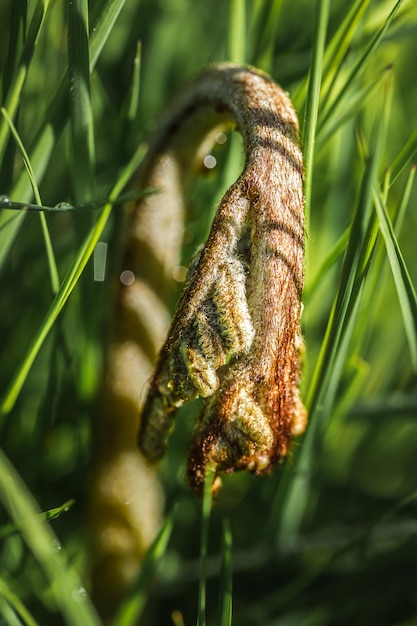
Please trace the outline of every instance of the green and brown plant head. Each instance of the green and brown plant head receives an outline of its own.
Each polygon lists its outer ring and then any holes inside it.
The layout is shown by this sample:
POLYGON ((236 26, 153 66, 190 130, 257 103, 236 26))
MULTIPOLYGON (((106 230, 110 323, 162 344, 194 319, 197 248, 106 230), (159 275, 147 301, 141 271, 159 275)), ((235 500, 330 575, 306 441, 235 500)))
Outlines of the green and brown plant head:
POLYGON ((215 465, 217 477, 223 472, 247 470, 260 474, 268 471, 288 452, 292 435, 303 433, 306 423, 306 413, 299 394, 301 336, 300 331, 301 298, 304 269, 303 169, 297 118, 288 96, 268 77, 254 69, 224 64, 207 69, 179 95, 162 126, 151 160, 155 162, 164 142, 175 156, 176 134, 181 126, 194 130, 193 150, 206 142, 212 131, 234 123, 242 135, 245 154, 245 166, 242 174, 222 198, 205 245, 192 260, 185 289, 180 300, 153 376, 141 418, 139 445, 145 456, 154 462, 164 454, 168 434, 177 410, 184 402, 199 397, 203 399, 203 407, 195 428, 190 449, 187 473, 189 484, 201 492, 206 465, 215 465))

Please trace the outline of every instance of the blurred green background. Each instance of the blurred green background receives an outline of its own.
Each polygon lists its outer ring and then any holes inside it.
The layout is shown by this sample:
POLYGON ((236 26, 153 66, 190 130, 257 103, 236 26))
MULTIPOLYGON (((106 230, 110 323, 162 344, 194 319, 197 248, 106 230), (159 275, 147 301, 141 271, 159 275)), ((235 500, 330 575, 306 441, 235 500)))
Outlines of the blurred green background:
MULTIPOLYGON (((416 329, 415 296, 409 289, 411 332, 405 333, 406 306, 399 301, 382 237, 378 235, 365 280, 360 286, 351 327, 343 329, 341 344, 335 341, 330 372, 312 406, 312 430, 295 444, 292 456, 268 478, 239 475, 227 477, 211 517, 207 596, 207 624, 216 624, 223 519, 229 519, 233 538, 233 624, 284 626, 417 624, 417 383, 412 361, 416 329)), ((177 88, 209 63, 225 60, 244 61, 264 69, 292 95, 303 127, 307 78, 311 60, 315 3, 307 0, 234 0, 125 0, 90 78, 95 147, 90 199, 104 199, 137 146, 147 140, 177 88), (128 117, 137 42, 141 42, 139 104, 134 119, 128 117)), ((389 112, 385 144, 379 153, 373 180, 379 180, 417 130, 417 4, 404 0, 366 63, 349 74, 396 4, 393 0, 349 3, 334 0, 330 4, 326 46, 339 31, 353 5, 366 9, 347 37, 349 44, 324 72, 331 100, 348 78, 347 88, 336 111, 331 109, 325 125, 326 100, 319 111, 307 249, 304 331, 306 345, 303 396, 310 396, 330 312, 341 285, 342 255, 334 255, 334 263, 322 266, 350 224, 360 201, 366 163, 362 152, 375 149, 376 136, 384 134, 379 124, 389 112)), ((44 512, 74 499, 75 503, 50 523, 67 556, 67 568, 78 572, 88 592, 90 568, 86 517, 92 442, 91 414, 101 370, 106 320, 112 305, 108 282, 94 282, 91 260, 38 354, 13 408, 0 416, 0 445, 44 512)), ((2 211, 0 237, 0 396, 4 395, 52 301, 49 267, 39 214, 2 211)), ((160 470, 168 512, 177 503, 173 534, 151 590, 142 623, 157 625, 196 622, 201 504, 183 483, 186 451, 195 410, 192 406, 180 418, 160 470)), ((6 492, 3 477, 0 516, 0 624, 29 623, 15 607, 19 597, 33 620, 45 626, 66 623, 54 590, 14 522, 12 496, 6 492)), ((51 118, 50 101, 68 68, 66 3, 50 1, 13 120, 31 159, 39 129, 47 129, 51 118)), ((54 118, 53 151, 35 168, 43 205, 77 204, 76 164, 70 136, 68 98, 54 118)), ((0 60, 3 107, 16 77, 26 12, 29 25, 40 1, 4 0, 0 6, 0 60)), ((225 167, 238 172, 242 160, 226 147, 218 156, 218 167, 190 191, 191 217, 184 264, 200 241, 210 215, 226 184, 225 167)), ((99 211, 94 208, 46 216, 61 281, 99 211)), ((32 201, 21 157, 14 140, 9 140, 0 163, 0 192, 18 203, 32 201)), ((412 285, 417 279, 416 237, 417 227, 416 192, 415 188, 397 225, 398 240, 412 285)), ((394 222, 410 172, 411 160, 390 188, 386 207, 394 222)), ((122 209, 116 207, 101 239, 109 243, 108 277, 117 261, 114 243, 122 209)), ((96 0, 89 3, 91 29, 106 3, 96 0)))

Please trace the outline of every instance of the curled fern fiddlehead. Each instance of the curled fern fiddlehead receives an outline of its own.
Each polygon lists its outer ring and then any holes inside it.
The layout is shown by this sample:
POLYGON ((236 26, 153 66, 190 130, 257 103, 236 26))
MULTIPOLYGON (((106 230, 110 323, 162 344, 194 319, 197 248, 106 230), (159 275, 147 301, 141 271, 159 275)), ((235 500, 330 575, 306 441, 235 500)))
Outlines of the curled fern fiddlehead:
MULTIPOLYGON (((142 172, 142 182, 168 161, 172 170, 185 176, 211 143, 215 134, 232 124, 236 125, 243 138, 245 161, 243 173, 226 193, 219 206, 208 238, 197 260, 178 305, 166 340, 161 350, 142 413, 138 443, 145 456, 154 461, 163 456, 167 437, 177 410, 185 401, 198 397, 206 399, 193 436, 187 469, 189 483, 197 490, 201 490, 206 464, 216 465, 217 473, 246 469, 260 473, 267 471, 288 451, 291 435, 304 431, 306 416, 299 394, 300 319, 304 264, 304 229, 302 175, 303 171, 297 119, 289 98, 271 79, 254 69, 223 64, 206 70, 180 94, 161 123, 142 172)), ((160 183, 166 196, 167 183, 161 178, 160 183)))

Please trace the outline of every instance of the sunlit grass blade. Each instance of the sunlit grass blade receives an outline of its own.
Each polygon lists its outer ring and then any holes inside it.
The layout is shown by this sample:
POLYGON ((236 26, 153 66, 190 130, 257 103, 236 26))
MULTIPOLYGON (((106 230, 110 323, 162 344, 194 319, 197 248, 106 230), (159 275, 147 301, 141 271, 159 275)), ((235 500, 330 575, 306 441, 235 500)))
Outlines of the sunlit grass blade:
POLYGON ((145 149, 140 145, 129 163, 122 171, 109 196, 109 201, 101 210, 96 221, 78 252, 57 293, 42 324, 33 338, 21 363, 2 399, 0 407, 0 414, 6 414, 12 409, 34 361, 43 343, 74 288, 78 280, 93 252, 95 246, 101 235, 110 215, 113 204, 137 169, 145 149))
POLYGON ((200 560, 198 602, 198 607, 197 626, 206 626, 206 577, 209 529, 212 501, 212 489, 215 477, 215 468, 208 464, 205 471, 204 490, 202 504, 202 515, 200 533, 200 560))
MULTIPOLYGON (((62 505, 49 510, 42 513, 41 512, 39 516, 42 521, 50 521, 58 518, 64 513, 65 513, 74 505, 75 501, 72 499, 66 502, 62 505)), ((0 541, 4 540, 9 535, 21 532, 22 528, 14 524, 8 524, 0 527, 0 541)))
MULTIPOLYGON (((22 155, 24 163, 32 188, 36 202, 40 205, 42 204, 38 186, 35 177, 28 154, 27 153, 19 135, 7 111, 3 108, 1 108, 1 113, 6 120, 16 143, 22 155)), ((43 233, 49 268, 52 294, 56 294, 59 287, 59 277, 58 270, 49 230, 45 215, 40 212, 41 227, 43 233)))
MULTIPOLYGON (((326 47, 323 59, 322 82, 322 94, 323 102, 328 93, 330 86, 334 80, 338 72, 343 59, 352 41, 353 37, 366 9, 369 4, 370 0, 356 0, 345 17, 343 21, 333 36, 330 42, 326 47)), ((293 99, 297 109, 299 109, 304 105, 307 93, 308 83, 308 74, 293 94, 293 99)))
POLYGON ((251 55, 251 62, 258 67, 268 72, 271 72, 274 48, 283 0, 258 0, 260 1, 251 3, 251 15, 249 24, 250 28, 250 35, 249 40, 254 42, 256 46, 251 55))
POLYGON ((220 593, 218 623, 219 626, 231 626, 232 622, 232 606, 233 593, 232 591, 233 583, 232 550, 232 536, 229 523, 225 520, 223 524, 222 568, 220 582, 220 593))
POLYGON ((105 44, 126 1, 127 0, 105 0, 104 2, 96 4, 98 11, 93 17, 91 21, 92 25, 89 48, 90 64, 90 72, 92 72, 99 58, 105 44))
POLYGON ((387 74, 392 72, 392 66, 387 66, 377 78, 370 83, 359 89, 352 87, 352 93, 348 92, 344 106, 340 109, 334 110, 333 114, 327 121, 317 132, 317 149, 323 146, 330 137, 348 120, 356 116, 367 104, 369 99, 384 82, 386 80, 387 74))
POLYGON ((246 60, 246 51, 245 47, 246 37, 246 19, 245 0, 230 0, 229 27, 229 47, 228 56, 230 61, 241 64, 244 64, 246 60))
POLYGON ((272 510, 274 515, 278 515, 276 541, 282 550, 288 547, 300 528, 304 515, 311 488, 312 465, 316 454, 318 441, 330 416, 344 363, 348 356, 348 350, 365 278, 368 272, 378 231, 372 210, 372 190, 377 181, 378 165, 384 139, 384 123, 377 137, 376 144, 373 156, 369 158, 363 180, 361 192, 350 231, 350 235, 342 266, 339 284, 315 368, 307 390, 305 402, 309 415, 309 426, 301 448, 297 450, 296 471, 286 465, 286 475, 277 493, 272 510))
POLYGON ((358 79, 365 69, 381 43, 392 21, 402 4, 404 0, 398 0, 386 19, 374 35, 359 57, 350 69, 338 91, 333 97, 329 105, 324 110, 319 122, 320 129, 326 124, 333 115, 335 110, 343 103, 347 100, 349 91, 353 81, 358 79))
POLYGON ((7 626, 22 626, 22 622, 13 608, 9 602, 5 598, 0 595, 0 617, 3 618, 2 625, 7 626))
POLYGON ((137 579, 132 586, 128 596, 122 603, 112 623, 113 626, 136 626, 140 619, 148 598, 149 590, 155 576, 158 567, 166 552, 172 532, 174 524, 174 510, 167 517, 162 527, 141 564, 141 569, 137 579))
MULTIPOLYGON (((49 4, 49 0, 39 0, 35 7, 22 52, 14 79, 9 88, 7 98, 4 104, 4 108, 8 111, 11 118, 14 119, 18 107, 20 102, 21 95, 27 76, 29 68, 40 32, 42 28, 49 4)), ((0 120, 0 163, 3 158, 8 135, 8 126, 5 120, 0 120)))
POLYGON ((413 132, 400 152, 394 160, 390 167, 391 171, 391 184, 393 184, 406 166, 409 162, 415 155, 417 151, 417 127, 413 132))
POLYGON ((305 286, 303 292, 303 301, 305 305, 311 296, 315 291, 318 285, 323 279, 331 268, 341 256, 345 250, 349 239, 350 232, 350 228, 345 230, 345 231, 336 242, 321 264, 316 274, 305 286))
POLYGON ((49 525, 41 520, 39 516, 40 512, 37 505, 29 491, 8 459, 0 448, 0 500, 14 522, 23 529, 25 539, 30 549, 40 566, 50 584, 50 588, 66 622, 71 626, 97 626, 101 623, 87 596, 81 601, 77 600, 80 592, 83 588, 73 569, 69 568, 62 551, 56 550, 57 540, 49 525))
POLYGON ((375 207, 378 218, 382 236, 385 242, 387 253, 399 300, 412 363, 415 372, 417 372, 417 295, 397 241, 393 227, 388 213, 379 193, 375 191, 374 194, 375 207))
POLYGON ((356 0, 329 44, 326 50, 324 61, 322 95, 322 106, 324 107, 327 101, 328 96, 331 91, 342 66, 345 57, 351 45, 357 29, 370 3, 370 0, 356 0))
POLYGON ((129 91, 126 109, 126 117, 129 123, 133 124, 137 118, 140 92, 140 82, 141 62, 142 46, 140 41, 138 41, 136 49, 136 53, 134 58, 132 70, 131 87, 129 91))
MULTIPOLYGON (((16 615, 20 616, 20 619, 16 619, 15 623, 19 625, 26 624, 26 626, 38 626, 38 623, 32 616, 26 608, 16 593, 7 585, 5 581, 0 578, 0 599, 2 596, 13 609, 16 615)), ((1 615, 1 608, 0 610, 0 617, 1 615)))
POLYGON ((329 0, 316 0, 315 17, 313 35, 312 58, 309 76, 309 82, 304 121, 303 128, 303 149, 305 173, 304 182, 305 206, 305 221, 307 234, 309 232, 310 224, 311 199, 312 189, 314 154, 314 150, 319 104, 323 55, 325 43, 329 11, 329 0))
POLYGON ((70 108, 72 147, 73 188, 76 203, 86 202, 92 199, 94 192, 94 139, 93 116, 91 103, 90 88, 89 49, 88 4, 86 0, 70 0, 68 4, 68 55, 70 86, 70 97, 71 103, 70 108))
MULTIPOLYGON (((48 105, 47 112, 35 134, 35 139, 31 149, 31 161, 37 182, 41 181, 47 168, 54 148, 68 120, 68 75, 65 73, 60 85, 48 105)), ((96 18, 92 23, 89 51, 90 55, 90 73, 94 69, 101 52, 113 28, 115 22, 126 0, 107 0, 96 18)), ((10 220, 10 214, 5 211, 0 217, 0 270, 7 256, 8 252, 20 228, 24 215, 16 220, 10 220)), ((31 186, 24 172, 18 179, 10 192, 10 196, 23 202, 29 202, 31 198, 31 186)))
MULTIPOLYGON (((410 198, 412 188, 414 183, 416 171, 416 166, 411 166, 410 171, 407 181, 400 203, 396 212, 394 216, 394 229, 397 235, 401 229, 404 217, 405 212, 408 206, 410 198)), ((391 176, 390 181, 391 183, 391 176)))

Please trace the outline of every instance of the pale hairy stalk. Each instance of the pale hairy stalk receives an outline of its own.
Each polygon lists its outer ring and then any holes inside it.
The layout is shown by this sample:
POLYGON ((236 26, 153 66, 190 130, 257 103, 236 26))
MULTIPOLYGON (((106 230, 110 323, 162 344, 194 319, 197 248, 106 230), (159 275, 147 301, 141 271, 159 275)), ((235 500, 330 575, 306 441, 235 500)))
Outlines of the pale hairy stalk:
POLYGON ((94 562, 94 595, 103 613, 111 614, 156 531, 161 508, 161 496, 154 469, 135 448, 138 417, 142 413, 138 443, 146 459, 154 462, 162 456, 176 410, 184 401, 200 396, 206 399, 203 410, 197 421, 190 452, 188 479, 193 488, 201 492, 206 465, 214 466, 216 474, 242 469, 263 473, 287 453, 291 435, 303 432, 307 418, 299 396, 300 318, 304 263, 304 237, 302 171, 297 118, 287 95, 267 76, 251 68, 223 64, 207 69, 177 96, 157 129, 137 178, 138 187, 157 190, 128 208, 119 276, 115 289, 115 304, 102 389, 98 403, 91 497, 94 562), (175 289, 171 271, 179 264, 184 222, 184 194, 189 178, 198 171, 219 132, 233 126, 241 132, 246 159, 243 173, 222 199, 205 245, 191 263, 188 279, 169 330, 169 318, 164 302, 175 289))

